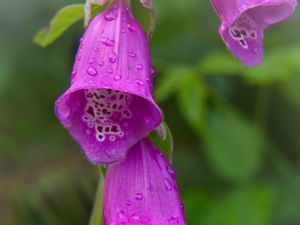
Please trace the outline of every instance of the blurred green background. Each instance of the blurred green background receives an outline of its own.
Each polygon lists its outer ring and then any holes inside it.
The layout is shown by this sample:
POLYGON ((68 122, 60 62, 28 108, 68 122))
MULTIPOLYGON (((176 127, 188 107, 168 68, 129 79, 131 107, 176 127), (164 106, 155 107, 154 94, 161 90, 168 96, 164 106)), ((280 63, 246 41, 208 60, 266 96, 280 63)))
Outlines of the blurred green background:
MULTIPOLYGON (((300 93, 300 10, 287 20, 268 29, 265 34, 265 53, 264 64, 253 68, 246 68, 228 53, 217 32, 219 21, 208 1, 190 0, 154 0, 156 15, 156 29, 151 43, 153 62, 158 71, 155 81, 155 96, 165 112, 165 118, 172 130, 175 141, 175 152, 174 165, 185 206, 188 225, 300 225, 300 93)), ((77 145, 59 123, 53 112, 54 101, 68 86, 70 73, 79 38, 83 31, 82 22, 77 23, 50 47, 43 49, 33 43, 32 38, 38 29, 47 25, 58 9, 75 1, 69 0, 36 1, 1 0, 0 5, 0 177, 0 225, 81 225, 88 224, 97 182, 97 169, 87 162, 77 145)))

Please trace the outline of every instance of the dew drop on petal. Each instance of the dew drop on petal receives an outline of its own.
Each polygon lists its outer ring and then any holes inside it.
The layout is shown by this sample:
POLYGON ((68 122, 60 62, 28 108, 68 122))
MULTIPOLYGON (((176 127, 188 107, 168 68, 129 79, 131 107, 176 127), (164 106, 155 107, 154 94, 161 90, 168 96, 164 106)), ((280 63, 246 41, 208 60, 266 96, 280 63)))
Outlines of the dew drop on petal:
POLYGON ((122 76, 121 78, 121 75, 115 75, 114 78, 115 81, 117 81, 121 80, 122 76))
POLYGON ((165 187, 167 191, 171 191, 172 190, 172 186, 171 182, 167 179, 165 179, 164 182, 165 187))
POLYGON ((109 56, 109 60, 111 63, 115 63, 117 61, 117 57, 116 53, 112 52, 109 56))
POLYGON ((145 67, 141 64, 137 64, 136 66, 137 70, 141 70, 145 67))
POLYGON ((89 68, 88 66, 87 73, 92 76, 96 76, 98 73, 96 69, 94 67, 90 66, 89 68))
POLYGON ((90 60, 89 58, 88 64, 94 64, 96 62, 95 58, 91 58, 90 60))
POLYGON ((136 56, 136 53, 132 52, 129 52, 129 56, 133 58, 137 57, 136 56))
POLYGON ((115 71, 111 68, 109 68, 108 71, 109 74, 111 74, 115 71))
POLYGON ((112 21, 116 19, 117 15, 114 13, 110 12, 105 15, 105 20, 110 21, 112 21))
POLYGON ((153 78, 156 74, 156 69, 153 67, 151 67, 151 75, 153 78))
POLYGON ((144 86, 144 82, 141 80, 136 80, 136 84, 140 86, 144 86))
POLYGON ((74 78, 76 76, 77 72, 76 70, 73 70, 71 74, 71 77, 74 78))
POLYGON ((135 195, 135 199, 139 201, 143 199, 143 194, 139 193, 136 193, 135 195))
POLYGON ((133 25, 129 24, 127 24, 127 28, 132 32, 135 32, 136 30, 136 29, 133 25))

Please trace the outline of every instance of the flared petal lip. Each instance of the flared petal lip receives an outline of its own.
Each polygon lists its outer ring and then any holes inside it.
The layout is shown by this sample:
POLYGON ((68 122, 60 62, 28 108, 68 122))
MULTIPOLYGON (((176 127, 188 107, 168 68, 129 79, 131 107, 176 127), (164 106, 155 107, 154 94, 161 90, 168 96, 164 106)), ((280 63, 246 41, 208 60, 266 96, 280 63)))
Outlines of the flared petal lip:
POLYGON ((65 92, 61 95, 55 103, 55 113, 56 115, 64 125, 65 127, 64 120, 66 120, 67 119, 69 115, 65 116, 66 117, 62 116, 58 109, 58 105, 59 105, 61 101, 66 100, 65 98, 69 97, 72 93, 73 93, 87 89, 111 89, 123 92, 136 96, 140 97, 146 100, 154 106, 160 118, 160 122, 157 124, 157 128, 162 122, 164 117, 162 112, 159 107, 156 103, 153 98, 146 98, 146 97, 142 95, 138 95, 132 91, 121 87, 115 88, 111 86, 101 85, 102 86, 96 85, 88 85, 84 87, 82 87, 72 88, 72 86, 65 92))
POLYGON ((276 6, 284 4, 288 4, 290 7, 290 13, 285 16, 285 17, 280 19, 280 21, 285 19, 290 16, 296 7, 297 5, 297 1, 293 1, 287 0, 289 1, 276 0, 278 1, 272 0, 273 1, 268 0, 267 1, 263 1, 263 2, 259 4, 256 2, 250 4, 246 4, 239 8, 234 15, 228 18, 224 17, 223 13, 218 10, 218 8, 214 2, 215 1, 211 1, 213 7, 222 21, 221 27, 220 27, 219 31, 220 33, 224 30, 226 29, 234 23, 242 14, 251 9, 252 9, 263 6, 276 6))

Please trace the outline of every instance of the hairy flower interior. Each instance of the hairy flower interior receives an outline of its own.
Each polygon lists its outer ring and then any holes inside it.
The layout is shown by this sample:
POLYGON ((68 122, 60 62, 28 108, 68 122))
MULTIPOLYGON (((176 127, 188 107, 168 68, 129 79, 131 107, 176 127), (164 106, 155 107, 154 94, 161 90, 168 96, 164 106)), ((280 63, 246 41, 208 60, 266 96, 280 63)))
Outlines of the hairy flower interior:
POLYGON ((87 125, 90 129, 94 130, 95 136, 98 142, 102 142, 107 139, 113 143, 117 138, 122 138, 124 135, 124 131, 121 126, 128 126, 128 123, 125 121, 132 117, 132 113, 129 107, 132 101, 132 95, 122 92, 109 89, 91 89, 89 90, 85 90, 85 94, 86 104, 83 112, 82 119, 87 125))

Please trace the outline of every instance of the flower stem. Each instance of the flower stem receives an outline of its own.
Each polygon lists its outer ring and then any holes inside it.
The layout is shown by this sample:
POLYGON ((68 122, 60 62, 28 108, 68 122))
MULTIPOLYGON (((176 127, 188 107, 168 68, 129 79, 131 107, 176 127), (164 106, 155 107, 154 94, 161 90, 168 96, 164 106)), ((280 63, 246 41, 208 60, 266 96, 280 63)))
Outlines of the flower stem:
POLYGON ((104 187, 104 177, 101 166, 99 168, 99 180, 96 192, 93 209, 92 213, 90 218, 89 225, 102 225, 102 216, 103 218, 102 211, 102 195, 104 187))

